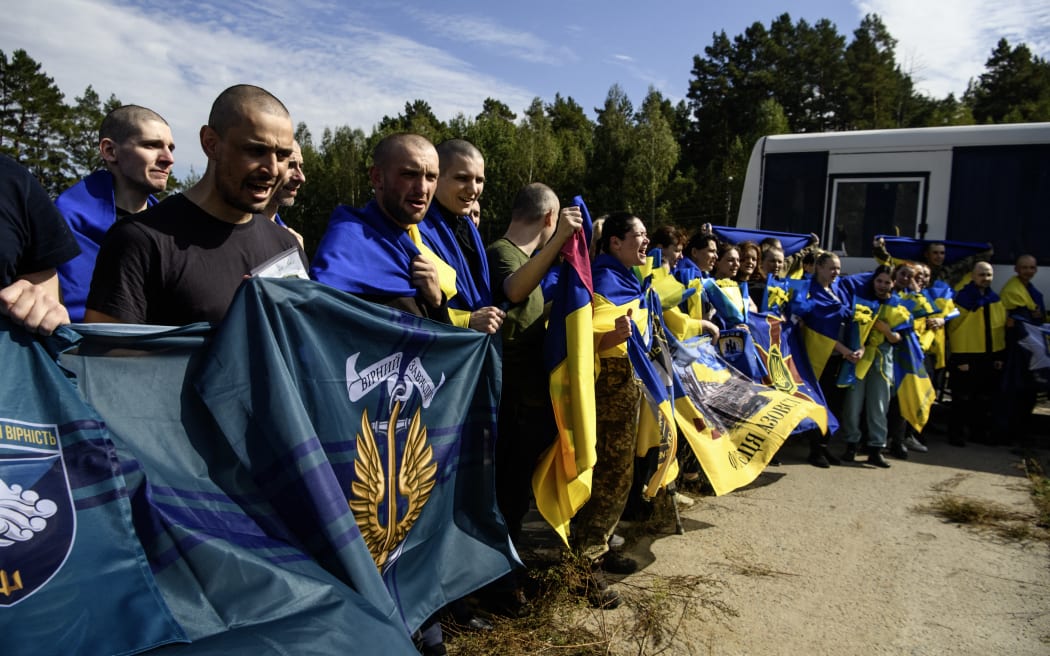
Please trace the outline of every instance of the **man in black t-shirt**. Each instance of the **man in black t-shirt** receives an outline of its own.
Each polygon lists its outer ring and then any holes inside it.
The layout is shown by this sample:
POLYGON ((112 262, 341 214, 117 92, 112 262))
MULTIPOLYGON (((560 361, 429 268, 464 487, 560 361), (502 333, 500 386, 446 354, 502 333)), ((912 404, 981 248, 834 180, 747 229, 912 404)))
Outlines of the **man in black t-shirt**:
POLYGON ((260 215, 285 177, 294 142, 291 118, 283 103, 262 88, 239 84, 222 92, 213 104, 207 125, 201 129, 201 144, 209 163, 200 181, 184 193, 172 196, 146 211, 115 224, 102 242, 86 306, 85 321, 182 325, 199 321, 218 322, 223 318, 243 278, 256 267, 288 250, 306 266, 305 257, 294 236, 260 215))
POLYGON ((60 325, 69 323, 68 313, 59 300, 59 286, 56 267, 78 255, 80 250, 63 218, 32 174, 15 161, 0 154, 0 314, 31 331, 47 335, 60 325))

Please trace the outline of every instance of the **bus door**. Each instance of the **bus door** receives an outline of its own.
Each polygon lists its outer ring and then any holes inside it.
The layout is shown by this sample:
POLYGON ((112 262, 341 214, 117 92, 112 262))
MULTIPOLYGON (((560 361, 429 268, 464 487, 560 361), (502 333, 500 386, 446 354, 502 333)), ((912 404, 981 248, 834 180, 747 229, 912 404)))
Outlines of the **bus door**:
POLYGON ((910 237, 924 237, 926 225, 926 201, 929 183, 929 173, 905 173, 877 174, 866 173, 829 175, 825 241, 833 251, 844 257, 872 257, 872 240, 877 233, 910 237))

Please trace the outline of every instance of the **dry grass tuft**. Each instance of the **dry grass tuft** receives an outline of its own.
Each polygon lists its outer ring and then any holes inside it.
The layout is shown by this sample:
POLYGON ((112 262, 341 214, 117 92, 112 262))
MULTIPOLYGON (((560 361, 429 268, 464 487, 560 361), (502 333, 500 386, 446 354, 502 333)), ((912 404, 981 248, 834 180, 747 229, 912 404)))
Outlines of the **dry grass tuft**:
POLYGON ((655 654, 668 653, 692 653, 693 646, 686 644, 680 634, 681 623, 702 608, 714 615, 726 618, 736 617, 739 613, 717 597, 725 582, 698 576, 673 576, 639 575, 617 585, 622 601, 620 608, 611 612, 591 609, 585 598, 573 593, 584 583, 587 570, 567 554, 562 562, 545 569, 535 569, 529 572, 536 589, 522 617, 514 618, 492 617, 493 631, 471 632, 446 624, 446 640, 450 653, 482 656, 540 654, 575 656, 592 656, 619 653, 655 654))

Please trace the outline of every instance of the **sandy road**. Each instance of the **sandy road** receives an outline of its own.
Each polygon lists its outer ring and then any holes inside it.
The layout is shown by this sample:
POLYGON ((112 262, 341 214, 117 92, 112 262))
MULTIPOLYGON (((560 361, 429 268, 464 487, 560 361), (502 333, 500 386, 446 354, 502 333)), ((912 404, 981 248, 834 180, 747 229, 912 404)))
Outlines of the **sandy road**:
MULTIPOLYGON (((789 443, 782 449, 783 467, 771 467, 752 486, 723 497, 704 497, 683 513, 686 534, 639 538, 627 546, 644 567, 616 587, 629 593, 632 585, 650 586, 655 577, 680 576, 699 577, 694 589, 713 604, 691 604, 666 654, 838 654, 934 654, 1038 656, 1050 655, 1050 550, 1046 543, 1010 541, 942 520, 916 509, 944 492, 992 502, 1023 512, 1032 512, 1028 486, 1018 459, 1005 449, 972 445, 962 449, 950 447, 942 438, 933 437, 929 454, 915 454, 886 471, 859 464, 820 470, 805 463, 805 445, 789 443)), ((601 614, 605 631, 627 630, 632 610, 623 608, 601 614)), ((624 639, 621 653, 639 653, 637 644, 624 639)))

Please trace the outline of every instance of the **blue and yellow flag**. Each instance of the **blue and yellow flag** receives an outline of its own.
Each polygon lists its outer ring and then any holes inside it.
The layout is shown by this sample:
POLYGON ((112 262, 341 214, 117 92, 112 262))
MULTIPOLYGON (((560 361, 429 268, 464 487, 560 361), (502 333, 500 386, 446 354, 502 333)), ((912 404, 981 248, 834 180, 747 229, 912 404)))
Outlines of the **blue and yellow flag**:
POLYGON ((427 248, 415 226, 410 230, 404 230, 385 217, 376 201, 372 200, 363 209, 342 205, 334 210, 311 265, 309 277, 339 290, 381 301, 388 298, 415 297, 418 293, 411 280, 411 260, 421 254, 428 257, 438 268, 442 291, 449 300, 456 295, 456 271, 427 248))
POLYGON ((901 416, 918 432, 922 431, 929 418, 931 409, 937 395, 924 365, 924 353, 917 334, 909 322, 897 327, 897 331, 902 338, 900 342, 894 345, 894 378, 901 416))
POLYGON ((478 231, 469 217, 455 217, 456 226, 448 225, 435 200, 417 229, 436 257, 454 270, 455 295, 448 295, 448 307, 453 324, 462 327, 469 327, 470 313, 492 304, 492 296, 489 286, 489 268, 484 246, 478 231), (456 229, 465 232, 477 256, 477 270, 472 270, 470 262, 459 244, 456 233, 456 229))
POLYGON ((802 431, 814 427, 829 435, 837 432, 839 424, 837 418, 828 410, 826 400, 806 357, 797 358, 794 352, 802 346, 798 331, 792 323, 772 314, 762 313, 750 313, 748 325, 757 351, 767 372, 767 376, 761 382, 780 391, 817 404, 820 409, 815 409, 813 414, 800 424, 802 431))
MULTIPOLYGON (((923 294, 935 310, 931 316, 943 319, 946 323, 959 316, 959 312, 954 303, 954 291, 945 281, 932 281, 931 285, 923 289, 923 294)), ((943 369, 947 364, 947 328, 943 327, 936 330, 929 331, 933 336, 928 346, 924 346, 924 350, 933 356, 935 369, 943 369)))
POLYGON ((752 381, 730 367, 720 358, 707 335, 678 346, 675 357, 674 402, 677 424, 696 455, 716 494, 721 495, 751 483, 763 470, 792 431, 808 417, 820 417, 822 410, 818 404, 752 381))
POLYGON ((552 302, 544 346, 544 357, 550 379, 550 390, 558 432, 555 442, 542 456, 534 471, 532 485, 537 509, 567 545, 571 519, 590 497, 593 467, 596 461, 595 442, 596 436, 594 379, 593 309, 591 303, 593 292, 589 254, 591 219, 582 198, 576 197, 573 202, 581 208, 585 229, 574 234, 561 249, 562 263, 551 270, 558 272, 544 284, 544 298, 552 302))
POLYGON ((850 298, 833 282, 830 293, 811 279, 805 287, 805 293, 797 293, 791 302, 791 314, 800 317, 803 322, 803 337, 804 349, 816 378, 819 381, 845 323, 852 320, 853 314, 845 304, 850 298))
POLYGON ((638 425, 636 446, 638 454, 644 454, 654 448, 658 449, 657 464, 643 491, 644 496, 651 497, 677 473, 675 455, 677 433, 670 395, 672 377, 671 356, 667 341, 668 337, 661 321, 662 309, 658 298, 651 288, 651 278, 646 267, 625 268, 615 257, 604 253, 598 255, 592 266, 595 294, 595 335, 611 329, 614 319, 630 311, 634 328, 627 342, 610 349, 629 358, 634 376, 641 385, 646 404, 638 425))
MULTIPOLYGON (((866 345, 873 330, 875 320, 884 306, 878 302, 869 300, 855 295, 852 299, 853 313, 851 319, 846 328, 844 344, 850 349, 855 351, 866 345)), ((864 378, 873 360, 875 354, 873 349, 869 352, 866 347, 864 357, 855 364, 844 359, 836 382, 837 386, 846 388, 851 387, 859 380, 864 378)))

